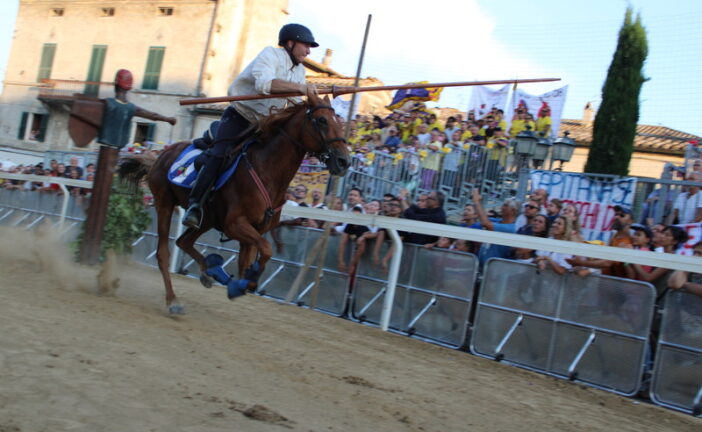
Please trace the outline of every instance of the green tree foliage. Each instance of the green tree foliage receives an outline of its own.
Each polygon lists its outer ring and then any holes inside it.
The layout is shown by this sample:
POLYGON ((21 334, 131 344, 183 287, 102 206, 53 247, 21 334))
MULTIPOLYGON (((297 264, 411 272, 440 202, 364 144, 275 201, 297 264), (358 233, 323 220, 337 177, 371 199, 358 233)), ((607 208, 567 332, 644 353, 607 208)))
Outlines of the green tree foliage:
MULTIPOLYGON (((131 255, 132 244, 150 224, 151 218, 144 206, 144 194, 140 187, 135 190, 119 180, 115 179, 112 184, 106 220, 101 247, 101 260, 104 260, 106 250, 113 249, 117 255, 131 255)), ((85 221, 80 234, 76 240, 77 251, 79 252, 85 229, 85 221)))
POLYGON ((627 8, 624 22, 619 32, 618 44, 603 87, 601 104, 595 118, 592 143, 584 172, 592 173, 609 174, 625 176, 628 172, 639 115, 639 96, 643 83, 647 80, 643 75, 642 69, 648 52, 646 32, 639 17, 632 21, 632 8, 627 8))

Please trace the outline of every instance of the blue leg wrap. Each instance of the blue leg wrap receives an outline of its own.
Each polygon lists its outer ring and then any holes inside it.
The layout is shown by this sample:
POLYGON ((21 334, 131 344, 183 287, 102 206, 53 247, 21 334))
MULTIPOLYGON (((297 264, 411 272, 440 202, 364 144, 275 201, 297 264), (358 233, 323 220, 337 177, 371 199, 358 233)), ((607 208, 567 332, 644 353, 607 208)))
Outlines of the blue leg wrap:
POLYGON ((205 257, 205 263, 207 268, 218 266, 222 266, 224 263, 224 259, 221 255, 217 254, 210 254, 205 257))
POLYGON ((243 295, 246 294, 247 287, 249 282, 247 279, 242 279, 236 280, 232 278, 227 285, 227 295, 230 300, 243 295))
POLYGON ((219 266, 211 267, 206 270, 206 274, 213 277, 216 281, 223 285, 227 285, 227 283, 231 280, 231 276, 225 271, 223 267, 219 266))
POLYGON ((218 282, 223 285, 227 284, 232 277, 226 272, 222 266, 224 262, 223 257, 217 254, 211 254, 205 257, 205 262, 207 267, 206 274, 214 278, 218 282))

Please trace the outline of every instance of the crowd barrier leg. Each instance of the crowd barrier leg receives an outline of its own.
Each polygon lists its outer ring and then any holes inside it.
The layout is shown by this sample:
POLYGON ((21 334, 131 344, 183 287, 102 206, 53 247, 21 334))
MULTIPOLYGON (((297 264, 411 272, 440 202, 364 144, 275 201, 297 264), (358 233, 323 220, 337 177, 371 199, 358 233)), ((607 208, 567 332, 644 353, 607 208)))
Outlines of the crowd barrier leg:
POLYGON ((312 281, 302 290, 300 292, 297 296, 294 302, 300 306, 302 306, 305 304, 302 300, 302 299, 317 283, 316 281, 312 281))
POLYGON ((46 216, 42 215, 36 219, 28 225, 25 229, 27 229, 28 230, 32 228, 40 222, 46 218, 44 217, 46 216))
POLYGON ((499 361, 503 358, 504 354, 503 353, 503 348, 507 343, 518 327, 522 324, 523 320, 523 315, 520 313, 517 317, 512 325, 503 338, 497 346, 494 355, 496 360, 499 361))
POLYGON ((18 226, 25 220, 29 217, 31 213, 26 213, 26 214, 17 220, 12 224, 13 227, 17 227, 18 226))
POLYGON ((692 411, 694 416, 700 416, 702 413, 702 386, 701 386, 696 395, 693 401, 693 409, 692 411))
POLYGON ((432 307, 436 305, 437 301, 436 297, 432 295, 432 297, 427 303, 413 319, 409 323, 406 330, 409 335, 413 335, 416 330, 414 326, 428 310, 432 307))
POLYGON ((588 337, 578 353, 571 364, 568 369, 568 377, 571 381, 577 378, 577 373, 576 369, 578 365, 590 346, 593 344, 596 338, 596 334, 595 329, 590 329, 590 333, 588 337))
POLYGON ((10 209, 1 216, 0 217, 0 221, 4 220, 4 219, 13 214, 15 210, 14 209, 10 209))
POLYGON ((384 286, 383 288, 379 290, 377 294, 372 297, 369 301, 358 313, 358 318, 361 322, 365 321, 366 317, 366 313, 370 307, 372 307, 375 303, 381 296, 385 294, 387 286, 384 286))
POLYGON ((258 291, 259 294, 264 295, 265 293, 265 287, 275 279, 275 277, 283 271, 285 267, 285 265, 281 263, 272 273, 269 277, 264 280, 259 286, 258 291))

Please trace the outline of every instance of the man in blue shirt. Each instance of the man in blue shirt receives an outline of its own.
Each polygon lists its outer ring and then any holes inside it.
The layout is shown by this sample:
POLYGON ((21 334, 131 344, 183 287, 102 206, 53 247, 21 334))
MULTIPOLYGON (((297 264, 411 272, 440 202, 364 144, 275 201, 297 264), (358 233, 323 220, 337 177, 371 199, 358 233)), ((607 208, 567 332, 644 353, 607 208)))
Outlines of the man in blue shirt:
MULTIPOLYGON (((473 189, 472 199, 477 211, 479 220, 484 229, 492 231, 510 233, 516 233, 516 226, 515 222, 519 213, 519 202, 513 199, 508 199, 503 202, 501 209, 501 220, 489 219, 482 205, 482 197, 477 189, 473 189)), ((478 256, 481 269, 484 265, 490 258, 509 258, 511 253, 511 246, 483 243, 480 249, 478 256)))

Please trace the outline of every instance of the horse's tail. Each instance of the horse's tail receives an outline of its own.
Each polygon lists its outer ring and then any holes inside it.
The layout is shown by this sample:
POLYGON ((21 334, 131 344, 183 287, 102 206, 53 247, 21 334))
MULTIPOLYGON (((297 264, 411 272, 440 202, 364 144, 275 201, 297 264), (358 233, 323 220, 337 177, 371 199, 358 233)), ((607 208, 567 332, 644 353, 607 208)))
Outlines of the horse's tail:
POLYGON ((141 179, 148 175, 150 170, 156 161, 155 157, 149 154, 143 154, 141 155, 131 155, 121 158, 118 163, 117 172, 120 179, 124 182, 135 188, 139 186, 141 179))

